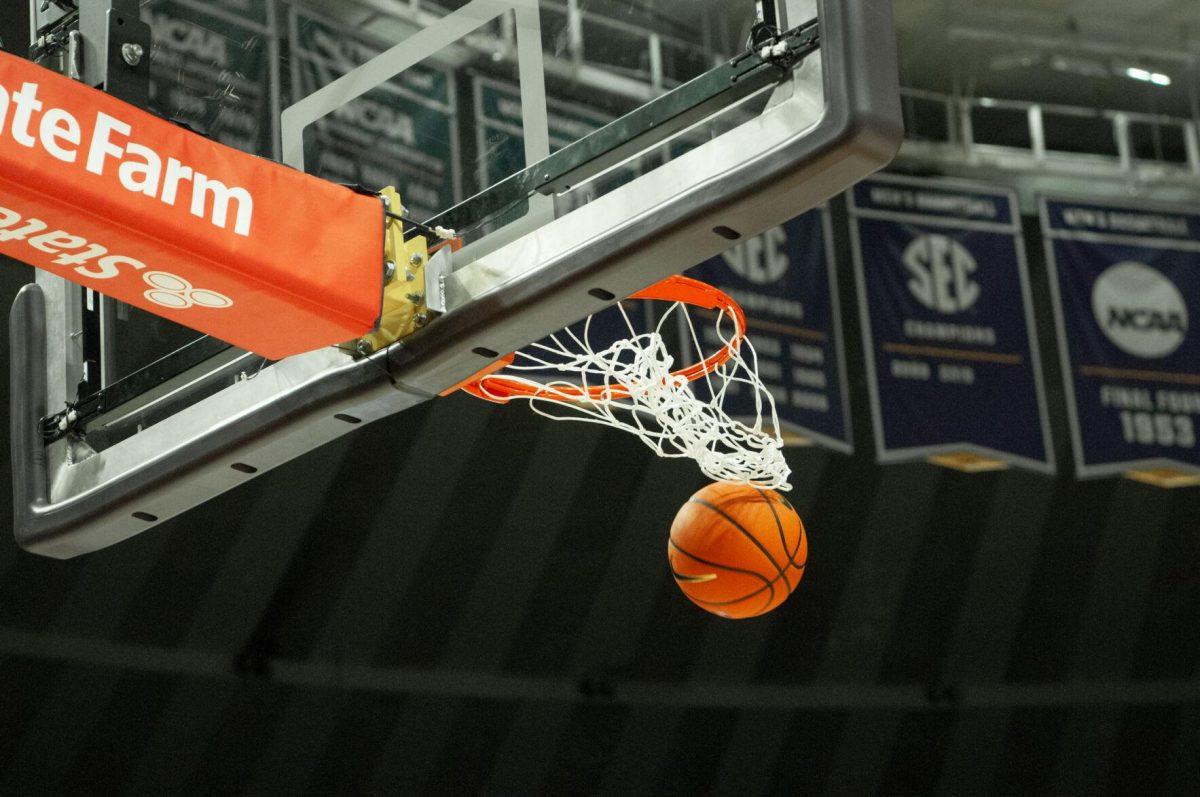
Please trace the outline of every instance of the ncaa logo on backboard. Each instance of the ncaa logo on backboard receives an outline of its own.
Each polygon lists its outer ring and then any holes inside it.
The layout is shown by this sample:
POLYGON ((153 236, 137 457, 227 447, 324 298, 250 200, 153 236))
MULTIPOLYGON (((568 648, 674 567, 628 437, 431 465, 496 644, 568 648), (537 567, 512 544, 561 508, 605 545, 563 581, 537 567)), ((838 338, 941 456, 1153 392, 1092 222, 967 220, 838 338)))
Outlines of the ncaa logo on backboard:
POLYGON ((1092 295, 1092 306, 1097 323, 1111 342, 1126 353, 1143 358, 1163 358, 1175 352, 1183 344, 1188 328, 1188 313, 1184 298, 1176 285, 1158 270, 1138 262, 1121 262, 1107 269, 1094 284, 1092 295))
POLYGON ((971 277, 977 270, 976 258, 959 242, 943 234, 920 235, 906 247, 902 257, 903 264, 911 276, 908 286, 910 292, 924 307, 947 315, 960 313, 971 308, 979 298, 981 292, 978 283, 971 277))

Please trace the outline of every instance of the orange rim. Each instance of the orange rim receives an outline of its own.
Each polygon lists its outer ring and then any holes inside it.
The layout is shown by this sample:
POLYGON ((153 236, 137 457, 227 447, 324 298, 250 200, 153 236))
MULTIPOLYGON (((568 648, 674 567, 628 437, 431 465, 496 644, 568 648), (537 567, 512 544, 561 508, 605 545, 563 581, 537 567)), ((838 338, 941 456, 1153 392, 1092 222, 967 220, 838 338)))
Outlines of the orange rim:
MULTIPOLYGON (((681 377, 691 382, 712 373, 731 358, 739 348, 745 334, 746 318, 742 309, 730 296, 708 284, 685 276, 672 276, 634 294, 628 298, 679 303, 707 310, 721 312, 735 319, 736 327, 732 340, 719 350, 702 361, 673 372, 674 376, 681 377)), ((519 380, 492 373, 499 368, 512 364, 516 354, 509 354, 466 382, 461 389, 479 398, 496 403, 504 404, 514 399, 540 398, 563 401, 584 399, 598 401, 628 398, 628 389, 621 386, 596 386, 587 388, 555 385, 553 393, 519 380)))

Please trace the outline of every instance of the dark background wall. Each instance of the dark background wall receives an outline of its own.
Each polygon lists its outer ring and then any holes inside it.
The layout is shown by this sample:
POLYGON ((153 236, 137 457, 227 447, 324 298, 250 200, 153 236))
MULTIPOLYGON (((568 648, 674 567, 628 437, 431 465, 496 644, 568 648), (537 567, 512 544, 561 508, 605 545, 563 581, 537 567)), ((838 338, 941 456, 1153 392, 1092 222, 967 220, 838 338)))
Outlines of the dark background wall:
POLYGON ((7 47, 11 49, 24 45, 29 39, 29 4, 20 0, 4 0, 0 5, 0 41, 7 47))
MULTIPOLYGON (((1200 489, 1165 492, 1118 478, 1084 483, 1019 472, 966 475, 920 464, 880 468, 872 462, 856 309, 844 306, 859 451, 853 458, 809 449, 791 451, 795 503, 810 529, 811 565, 795 596, 769 617, 733 624, 695 610, 673 585, 665 561, 665 532, 677 508, 703 480, 691 464, 657 460, 633 438, 588 426, 550 423, 518 407, 499 409, 462 397, 440 400, 366 428, 126 544, 68 563, 38 558, 0 542, 0 793, 197 790, 314 793, 411 790, 859 793, 1197 792, 1200 788, 1200 556, 1200 489)), ((1040 319, 1048 322, 1045 273, 1031 219, 1025 220, 1040 319)), ((1067 462, 1062 393, 1054 370, 1047 373, 1060 461, 1067 462)), ((834 207, 844 298, 854 297, 840 203, 834 207)), ((29 271, 7 264, 0 272, 4 307, 29 271)), ((1054 369, 1052 330, 1042 323, 1043 359, 1054 369)))

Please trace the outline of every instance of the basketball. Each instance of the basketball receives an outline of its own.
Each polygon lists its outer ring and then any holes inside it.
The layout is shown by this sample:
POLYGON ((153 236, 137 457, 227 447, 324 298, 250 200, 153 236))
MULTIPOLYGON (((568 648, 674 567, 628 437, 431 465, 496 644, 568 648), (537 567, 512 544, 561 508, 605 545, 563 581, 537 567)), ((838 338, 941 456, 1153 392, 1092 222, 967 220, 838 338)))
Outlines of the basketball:
POLYGON ((696 492, 678 512, 671 527, 668 554, 672 574, 680 588, 691 601, 710 613, 729 619, 741 619, 762 615, 783 603, 802 578, 807 558, 807 541, 803 523, 790 503, 779 493, 746 485, 714 483, 696 492))

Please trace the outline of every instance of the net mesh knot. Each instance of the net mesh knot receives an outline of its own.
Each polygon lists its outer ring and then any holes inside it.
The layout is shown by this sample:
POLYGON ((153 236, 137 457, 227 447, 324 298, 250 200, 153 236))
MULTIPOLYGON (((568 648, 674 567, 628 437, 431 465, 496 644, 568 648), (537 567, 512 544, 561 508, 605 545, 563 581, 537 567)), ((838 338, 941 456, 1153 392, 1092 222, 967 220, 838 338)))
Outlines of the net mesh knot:
MULTIPOLYGON (((693 458, 705 475, 714 480, 751 485, 768 489, 789 489, 790 470, 784 458, 774 398, 758 375, 757 356, 750 340, 727 328, 737 323, 721 312, 716 319, 716 337, 731 350, 729 359, 693 383, 673 372, 675 361, 661 332, 670 319, 681 319, 697 352, 704 351, 686 305, 675 303, 652 332, 636 334, 624 307, 618 304, 631 335, 599 350, 589 344, 591 319, 585 322, 582 337, 567 329, 516 353, 514 362, 500 374, 507 380, 517 380, 533 388, 527 398, 535 411, 550 419, 596 423, 632 433, 662 458, 693 458), (753 406, 750 417, 733 418, 726 408, 727 401, 736 394, 742 407, 753 406), (749 391, 751 402, 741 397, 749 391)), ((488 377, 479 382, 479 388, 487 395, 488 377)))

